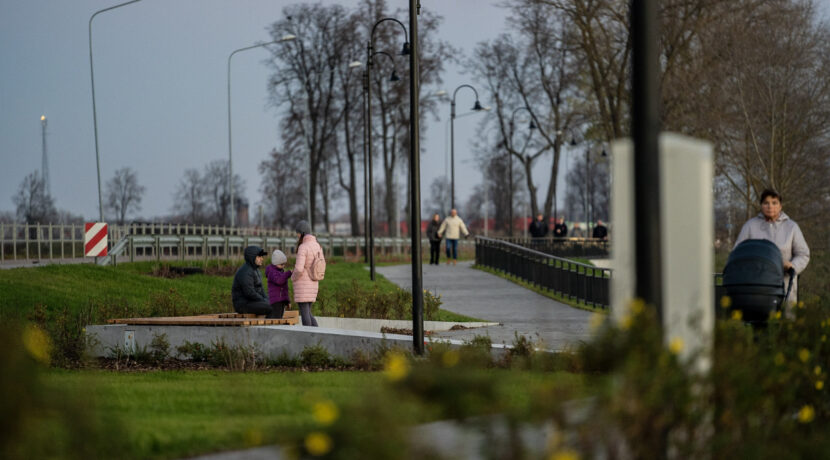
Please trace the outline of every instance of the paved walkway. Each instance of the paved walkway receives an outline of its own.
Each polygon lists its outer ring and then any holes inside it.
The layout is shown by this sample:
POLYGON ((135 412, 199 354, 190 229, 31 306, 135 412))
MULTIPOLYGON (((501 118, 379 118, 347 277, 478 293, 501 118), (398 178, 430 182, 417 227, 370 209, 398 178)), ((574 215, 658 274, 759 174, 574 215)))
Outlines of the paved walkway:
MULTIPOLYGON (((542 341, 546 349, 561 350, 590 338, 590 312, 573 308, 536 293, 497 276, 471 268, 473 262, 469 261, 453 266, 444 265, 423 265, 423 288, 442 297, 442 309, 489 321, 498 322, 503 325, 476 329, 438 333, 436 336, 467 340, 477 335, 489 335, 493 343, 512 344, 515 332, 527 336, 535 342, 542 341)), ((394 283, 411 291, 411 265, 406 265, 377 267, 378 272, 394 283)))

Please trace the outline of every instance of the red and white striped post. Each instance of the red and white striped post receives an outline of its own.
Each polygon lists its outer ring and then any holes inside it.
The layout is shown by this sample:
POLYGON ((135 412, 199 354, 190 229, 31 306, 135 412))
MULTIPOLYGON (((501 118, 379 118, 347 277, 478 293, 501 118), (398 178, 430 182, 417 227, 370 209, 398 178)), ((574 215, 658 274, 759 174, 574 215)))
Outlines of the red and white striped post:
POLYGON ((89 223, 89 222, 85 224, 85 250, 84 252, 86 257, 103 257, 108 255, 108 240, 107 236, 108 230, 107 223, 99 222, 89 223))

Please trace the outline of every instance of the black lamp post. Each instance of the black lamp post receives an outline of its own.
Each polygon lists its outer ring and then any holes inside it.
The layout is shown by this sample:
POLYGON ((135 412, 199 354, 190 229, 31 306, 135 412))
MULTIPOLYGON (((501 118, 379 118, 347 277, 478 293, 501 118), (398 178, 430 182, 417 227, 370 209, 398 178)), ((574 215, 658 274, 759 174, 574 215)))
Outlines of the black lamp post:
MULTIPOLYGON (((509 215, 509 237, 513 237, 513 182, 512 155, 509 148, 507 148, 508 160, 509 188, 509 205, 508 209, 509 215)), ((515 108, 513 111, 510 118, 510 140, 511 142, 514 131, 514 122, 516 113, 521 110, 527 110, 531 115, 531 119, 528 127, 529 131, 528 136, 523 151, 528 145, 533 132, 537 128, 532 117, 532 113, 527 106, 515 108)))
MULTIPOLYGON (((370 280, 375 281, 375 267, 373 241, 373 214, 372 179, 373 175, 372 164, 372 136, 371 123, 372 119, 371 112, 371 90, 367 87, 366 96, 366 101, 367 115, 365 124, 367 132, 366 152, 368 163, 368 233, 368 246, 370 270, 370 280)), ((404 33, 405 41, 400 54, 403 55, 409 55, 410 51, 410 45, 406 28, 399 20, 392 18, 383 18, 376 22, 373 27, 367 46, 367 63, 366 76, 367 86, 371 79, 371 72, 374 65, 373 58, 374 54, 374 34, 378 26, 382 23, 388 21, 392 21, 398 24, 402 27, 404 33)), ((387 53, 383 53, 390 57, 387 53)))
POLYGON ((420 166, 419 99, 419 76, 418 33, 417 15, 420 11, 420 0, 409 0, 410 41, 412 48, 410 58, 410 150, 410 223, 412 274, 412 287, 413 347, 416 354, 423 355, 424 351, 423 300, 421 248, 420 166))
POLYGON ((455 89, 451 102, 451 208, 455 210, 455 179, 454 156, 454 120, 456 116, 456 96, 458 91, 463 88, 470 88, 474 93, 476 98, 475 103, 472 109, 474 111, 480 111, 484 110, 480 103, 479 97, 476 89, 472 86, 468 84, 462 84, 455 89))

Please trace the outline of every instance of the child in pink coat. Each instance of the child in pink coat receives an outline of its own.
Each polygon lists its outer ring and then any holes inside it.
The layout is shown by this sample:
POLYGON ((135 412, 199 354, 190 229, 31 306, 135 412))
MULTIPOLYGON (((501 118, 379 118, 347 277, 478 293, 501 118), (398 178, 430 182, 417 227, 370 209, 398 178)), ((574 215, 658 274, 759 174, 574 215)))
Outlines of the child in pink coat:
POLYGON ((296 261, 292 276, 294 291, 294 299, 298 305, 303 325, 318 327, 317 322, 311 312, 312 305, 316 300, 320 282, 310 279, 309 272, 314 258, 323 254, 322 248, 317 241, 315 236, 311 234, 311 226, 304 220, 299 222, 295 228, 298 235, 298 244, 296 261))

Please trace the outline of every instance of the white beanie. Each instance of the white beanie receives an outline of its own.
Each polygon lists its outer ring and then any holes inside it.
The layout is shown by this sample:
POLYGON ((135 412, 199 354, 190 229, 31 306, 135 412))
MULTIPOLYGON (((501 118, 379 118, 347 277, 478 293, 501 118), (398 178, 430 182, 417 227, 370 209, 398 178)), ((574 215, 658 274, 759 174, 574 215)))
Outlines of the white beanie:
POLYGON ((282 251, 277 249, 278 250, 274 250, 271 256, 271 263, 274 265, 279 265, 283 264, 287 262, 287 257, 282 251))

